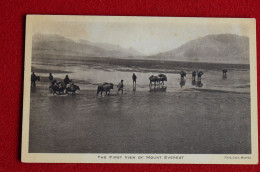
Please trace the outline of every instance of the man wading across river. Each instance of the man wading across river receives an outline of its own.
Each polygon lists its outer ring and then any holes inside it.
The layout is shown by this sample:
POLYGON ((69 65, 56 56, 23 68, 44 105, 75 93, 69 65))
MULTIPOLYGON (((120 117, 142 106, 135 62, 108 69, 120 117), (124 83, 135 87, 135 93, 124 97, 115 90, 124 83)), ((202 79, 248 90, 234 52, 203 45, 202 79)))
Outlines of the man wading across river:
POLYGON ((136 85, 136 81, 137 77, 134 72, 132 77, 133 81, 133 84, 136 85))
POLYGON ((123 89, 124 85, 123 84, 123 80, 120 81, 122 82, 119 82, 118 86, 117 84, 118 90, 117 95, 121 89, 123 95, 123 89))

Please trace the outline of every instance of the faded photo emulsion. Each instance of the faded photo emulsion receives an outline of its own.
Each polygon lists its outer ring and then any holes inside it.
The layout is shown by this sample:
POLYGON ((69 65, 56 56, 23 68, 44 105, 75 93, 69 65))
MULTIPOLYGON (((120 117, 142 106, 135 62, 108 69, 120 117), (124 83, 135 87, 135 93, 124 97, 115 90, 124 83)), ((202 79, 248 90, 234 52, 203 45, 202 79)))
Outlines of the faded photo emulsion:
POLYGON ((256 44, 255 19, 144 17, 71 16, 28 15, 26 23, 26 38, 24 84, 23 132, 22 151, 22 161, 29 162, 141 163, 168 163, 253 164, 258 162, 257 139, 256 44))

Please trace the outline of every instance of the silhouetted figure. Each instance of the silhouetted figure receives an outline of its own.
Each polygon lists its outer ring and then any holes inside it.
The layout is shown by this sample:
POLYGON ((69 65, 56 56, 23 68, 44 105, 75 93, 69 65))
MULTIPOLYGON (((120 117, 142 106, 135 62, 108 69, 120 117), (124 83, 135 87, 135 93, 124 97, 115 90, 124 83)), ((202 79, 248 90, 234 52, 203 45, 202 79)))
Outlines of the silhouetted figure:
POLYGON ((34 71, 31 75, 31 88, 32 86, 35 87, 36 86, 35 82, 38 81, 40 81, 40 77, 35 75, 34 71))
POLYGON ((70 79, 69 78, 67 74, 64 80, 64 84, 66 85, 70 83, 70 79))
POLYGON ((222 72, 223 72, 223 76, 226 76, 228 71, 227 69, 223 69, 222 72))
POLYGON ((134 72, 132 76, 133 84, 137 85, 136 84, 137 77, 134 72))
POLYGON ((52 82, 53 80, 53 78, 52 73, 49 73, 49 81, 52 82))
POLYGON ((180 72, 181 78, 187 77, 186 76, 186 72, 182 71, 180 72))
POLYGON ((117 86, 118 90, 117 95, 121 89, 122 95, 123 93, 123 88, 124 86, 123 81, 122 79, 120 83, 119 81, 119 84, 117 86))
POLYGON ((192 74, 192 79, 195 80, 196 76, 196 71, 193 71, 192 74))

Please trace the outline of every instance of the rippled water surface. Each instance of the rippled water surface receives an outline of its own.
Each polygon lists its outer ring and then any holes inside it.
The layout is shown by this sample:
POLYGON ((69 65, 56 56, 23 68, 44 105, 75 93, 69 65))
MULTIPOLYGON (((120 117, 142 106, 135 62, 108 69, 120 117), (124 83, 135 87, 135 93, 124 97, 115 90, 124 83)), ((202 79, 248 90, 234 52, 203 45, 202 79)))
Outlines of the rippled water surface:
POLYGON ((205 71, 201 81, 192 81, 190 73, 193 69, 186 69, 188 74, 185 80, 180 80, 179 69, 167 69, 150 66, 145 68, 120 66, 110 66, 98 63, 89 63, 65 63, 66 68, 60 67, 54 75, 55 79, 62 80, 67 73, 81 89, 76 95, 53 95, 48 91, 49 84, 46 78, 50 70, 57 70, 57 66, 38 63, 33 64, 34 69, 38 69, 37 75, 42 76, 36 87, 31 89, 30 137, 29 152, 55 153, 69 152, 74 153, 198 153, 251 153, 250 132, 250 85, 248 69, 234 68, 230 69, 227 77, 223 79, 221 70, 199 69, 205 71), (117 94, 117 90, 113 89, 110 95, 96 96, 97 83, 110 82, 116 84, 123 78, 125 85, 124 94, 117 94), (168 79, 164 86, 155 86, 149 87, 149 76, 158 74, 165 73, 168 79), (134 71, 137 76, 137 86, 133 87, 131 77, 134 71))

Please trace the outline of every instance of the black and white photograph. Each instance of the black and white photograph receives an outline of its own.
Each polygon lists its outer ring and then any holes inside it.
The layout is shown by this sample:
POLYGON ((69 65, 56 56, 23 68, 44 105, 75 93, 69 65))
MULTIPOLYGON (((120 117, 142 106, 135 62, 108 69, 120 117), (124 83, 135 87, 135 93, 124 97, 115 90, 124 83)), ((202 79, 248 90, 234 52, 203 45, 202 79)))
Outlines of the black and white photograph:
POLYGON ((26 162, 36 162, 133 163, 168 163, 253 164, 258 162, 257 139, 256 37, 254 19, 147 17, 79 16, 54 16, 28 15, 26 22, 23 123, 22 159, 26 162))

